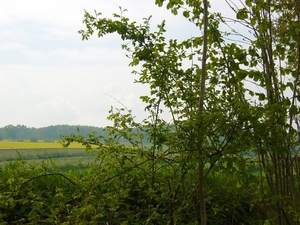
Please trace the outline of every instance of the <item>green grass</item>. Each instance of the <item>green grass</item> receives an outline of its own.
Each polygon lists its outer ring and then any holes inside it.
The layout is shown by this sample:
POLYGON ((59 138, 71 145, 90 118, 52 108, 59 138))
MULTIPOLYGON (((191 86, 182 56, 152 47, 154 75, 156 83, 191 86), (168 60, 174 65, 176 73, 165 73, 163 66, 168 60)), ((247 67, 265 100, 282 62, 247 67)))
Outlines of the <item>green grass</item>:
MULTIPOLYGON (((36 159, 26 160, 27 164, 30 166, 43 164, 43 163, 54 166, 56 168, 61 170, 62 171, 71 170, 75 170, 79 171, 86 170, 94 161, 94 157, 86 155, 87 156, 77 156, 65 158, 61 157, 62 158, 42 159, 36 159)), ((1 166, 1 162, 0 164, 1 166)))
POLYGON ((95 159, 95 155, 86 154, 84 148, 33 148, 31 149, 4 149, 0 150, 0 166, 3 166, 5 163, 16 160, 25 160, 29 165, 32 164, 49 163, 53 164, 55 168, 58 168, 64 170, 74 169, 75 170, 83 170, 89 166, 95 159))

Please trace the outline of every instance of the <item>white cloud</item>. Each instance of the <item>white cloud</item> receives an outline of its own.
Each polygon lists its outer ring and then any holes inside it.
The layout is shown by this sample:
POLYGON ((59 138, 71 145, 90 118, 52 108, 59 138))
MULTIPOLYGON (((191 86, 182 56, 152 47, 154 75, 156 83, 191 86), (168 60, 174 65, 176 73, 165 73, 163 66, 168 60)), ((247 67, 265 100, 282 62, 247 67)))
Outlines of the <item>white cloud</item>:
POLYGON ((100 39, 95 36, 91 37, 89 41, 82 41, 77 31, 84 28, 83 19, 84 9, 92 13, 94 9, 106 16, 111 17, 112 13, 119 13, 119 5, 129 10, 125 13, 131 20, 139 20, 152 14, 151 24, 154 26, 163 19, 167 19, 167 28, 169 37, 182 38, 188 38, 200 31, 191 29, 194 28, 180 16, 174 16, 164 8, 158 8, 153 1, 145 0, 80 0, 76 1, 66 0, 13 0, 9 1, 1 1, 0 14, 0 78, 1 82, 0 95, 0 127, 10 124, 21 124, 38 127, 66 123, 75 124, 103 126, 108 123, 106 119, 107 113, 111 106, 121 107, 120 102, 133 112, 139 119, 145 116, 143 111, 144 105, 140 103, 139 96, 148 94, 147 87, 133 83, 135 76, 131 74, 132 68, 128 67, 129 60, 121 49, 121 39, 116 35, 109 35, 100 39))
POLYGON ((0 43, 0 51, 24 51, 26 48, 27 47, 23 44, 15 42, 4 42, 0 43))
POLYGON ((3 87, 0 91, 0 95, 2 100, 0 104, 0 116, 1 114, 0 126, 4 126, 10 123, 17 124, 25 124, 29 126, 45 126, 50 124, 66 123, 92 125, 102 126, 107 125, 106 117, 111 105, 121 107, 110 95, 117 99, 129 108, 133 107, 138 112, 142 110, 139 104, 138 99, 139 94, 133 94, 133 91, 137 93, 142 93, 141 86, 133 83, 133 75, 130 74, 130 69, 124 63, 124 68, 120 67, 107 66, 99 64, 98 66, 93 65, 81 66, 83 65, 51 66, 38 66, 12 65, 0 66, 0 71, 10 71, 0 76, 3 87), (121 69, 124 74, 119 74, 121 69), (63 116, 65 116, 65 122, 63 122, 63 116), (23 109, 21 112, 17 109, 23 109), (70 116, 66 116, 69 112, 70 116), (58 118, 55 121, 54 117, 58 118), (49 115, 46 115, 47 111, 49 115))
POLYGON ((55 96, 55 97, 39 102, 33 111, 35 112, 37 118, 40 117, 49 121, 57 119, 61 121, 62 122, 67 118, 68 121, 65 122, 71 122, 81 116, 80 112, 78 108, 72 104, 71 104, 69 100, 59 97, 55 96))

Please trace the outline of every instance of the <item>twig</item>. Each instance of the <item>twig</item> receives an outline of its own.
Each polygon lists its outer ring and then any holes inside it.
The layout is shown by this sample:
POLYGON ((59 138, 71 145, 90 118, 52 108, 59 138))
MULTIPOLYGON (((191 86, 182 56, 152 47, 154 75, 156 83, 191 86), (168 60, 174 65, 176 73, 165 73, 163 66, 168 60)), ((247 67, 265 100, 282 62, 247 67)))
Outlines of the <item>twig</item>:
POLYGON ((162 200, 156 207, 154 211, 151 215, 147 220, 146 224, 144 225, 148 225, 149 224, 151 220, 154 215, 154 214, 157 210, 162 202, 162 200))
MULTIPOLYGON (((47 176, 54 176, 59 175, 63 177, 68 180, 68 181, 74 185, 78 185, 76 183, 69 178, 64 175, 61 173, 50 173, 48 174, 42 174, 31 178, 22 183, 21 186, 35 179, 36 179, 47 176)), ((6 202, 15 191, 14 189, 7 197, 4 202, 6 202)))

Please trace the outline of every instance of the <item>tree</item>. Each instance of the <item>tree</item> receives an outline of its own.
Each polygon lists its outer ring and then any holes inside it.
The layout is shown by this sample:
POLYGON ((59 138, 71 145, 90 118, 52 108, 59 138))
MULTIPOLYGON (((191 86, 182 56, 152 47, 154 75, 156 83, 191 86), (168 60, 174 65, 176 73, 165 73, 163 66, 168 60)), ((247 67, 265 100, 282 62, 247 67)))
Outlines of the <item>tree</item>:
POLYGON ((131 180, 127 185, 120 181, 117 186, 128 194, 137 176, 143 177, 146 184, 145 198, 140 200, 148 210, 138 213, 147 224, 165 214, 164 222, 170 224, 183 223, 181 211, 193 208, 194 214, 189 211, 189 217, 199 224, 209 223, 210 218, 207 217, 206 198, 210 191, 206 183, 208 176, 215 176, 219 173, 234 174, 238 180, 238 186, 247 185, 261 185, 254 195, 263 206, 267 215, 267 222, 277 224, 297 224, 300 201, 299 195, 296 190, 299 179, 298 161, 299 141, 298 115, 299 111, 299 32, 294 28, 299 27, 299 13, 294 8, 295 2, 274 0, 252 2, 247 0, 239 6, 228 1, 237 18, 224 18, 220 13, 209 13, 207 1, 155 1, 160 7, 164 4, 176 15, 180 13, 199 30, 199 36, 190 38, 181 42, 175 39, 165 40, 165 21, 157 26, 157 31, 150 31, 150 18, 145 18, 142 24, 138 25, 125 17, 123 11, 119 14, 113 14, 114 19, 102 18, 100 12, 93 15, 86 12, 84 22, 87 30, 79 31, 85 41, 96 31, 99 37, 112 33, 118 33, 122 39, 128 43, 121 46, 127 51, 131 58, 130 66, 142 65, 141 71, 133 71, 138 77, 137 82, 150 85, 150 95, 140 97, 146 103, 149 116, 141 123, 136 123, 130 111, 125 109, 111 111, 108 118, 114 122, 114 126, 108 128, 110 137, 98 137, 93 134, 86 139, 80 136, 65 137, 65 146, 74 141, 82 142, 91 151, 95 145, 101 150, 98 154, 105 166, 113 175, 104 179, 106 181, 114 178, 131 180), (246 27, 253 33, 250 37, 236 32, 234 28, 229 32, 222 32, 219 24, 233 21, 246 27), (172 119, 169 123, 162 119, 163 105, 171 115, 172 119), (251 165, 260 168, 260 177, 247 172, 251 165), (131 148, 120 143, 119 138, 126 138, 131 144, 131 148), (143 145, 144 136, 149 139, 150 147, 143 145), (232 41, 230 35, 240 36, 237 41, 232 41), (183 65, 184 60, 191 62, 189 68, 183 65), (195 63, 198 58, 202 58, 202 65, 195 63), (288 33, 283 33, 286 27, 290 27, 288 33), (238 44, 239 41, 245 42, 250 45, 238 44), (160 193, 164 193, 163 197, 158 197, 160 193), (167 201, 168 211, 164 207, 167 201), (249 83, 256 84, 253 88, 249 83))
POLYGON ((299 12, 299 1, 291 1, 259 1, 255 3, 250 1, 245 1, 244 7, 238 8, 231 4, 231 6, 236 13, 238 22, 249 29, 253 36, 249 41, 248 56, 254 64, 250 65, 248 74, 246 77, 257 85, 265 90, 265 92, 256 92, 250 89, 249 94, 258 96, 258 104, 255 108, 256 120, 252 124, 254 130, 253 137, 253 145, 261 163, 261 166, 270 189, 272 202, 276 205, 277 224, 299 224, 299 210, 300 196, 297 190, 299 179, 298 160, 299 144, 299 124, 297 115, 299 115, 299 97, 300 53, 300 40, 299 31, 296 27, 300 27, 299 12))
POLYGON ((30 138, 30 142, 38 142, 38 141, 35 137, 31 137, 33 138, 30 138))
POLYGON ((6 138, 10 139, 14 139, 17 138, 17 128, 15 126, 11 125, 8 125, 4 127, 4 130, 6 138))

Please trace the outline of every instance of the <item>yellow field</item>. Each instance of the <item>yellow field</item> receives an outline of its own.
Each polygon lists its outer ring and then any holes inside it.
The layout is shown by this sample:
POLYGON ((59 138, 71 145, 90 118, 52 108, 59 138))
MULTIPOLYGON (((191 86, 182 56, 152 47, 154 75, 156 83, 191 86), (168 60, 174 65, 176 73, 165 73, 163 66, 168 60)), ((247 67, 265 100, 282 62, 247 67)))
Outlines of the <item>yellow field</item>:
MULTIPOLYGON (((63 148, 62 144, 58 142, 45 142, 41 141, 35 142, 25 141, 25 140, 21 142, 15 141, 6 140, 2 140, 1 142, 0 140, 0 149, 34 149, 57 148, 63 148)), ((72 143, 69 147, 72 148, 85 148, 80 144, 76 143, 72 143)))

